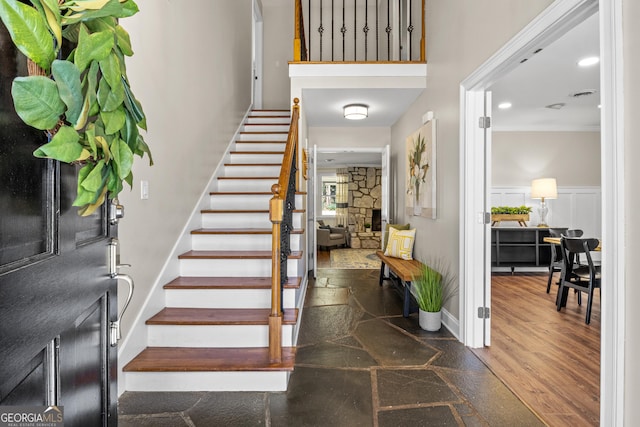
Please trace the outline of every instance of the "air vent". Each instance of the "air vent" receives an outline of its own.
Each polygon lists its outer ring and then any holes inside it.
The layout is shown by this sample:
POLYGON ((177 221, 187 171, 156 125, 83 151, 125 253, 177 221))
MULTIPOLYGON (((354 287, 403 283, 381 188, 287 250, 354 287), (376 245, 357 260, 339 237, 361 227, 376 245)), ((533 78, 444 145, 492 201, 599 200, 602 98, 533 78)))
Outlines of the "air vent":
POLYGON ((552 104, 545 106, 545 108, 558 110, 562 108, 567 104, 564 103, 556 103, 552 104))
POLYGON ((585 96, 589 96, 595 94, 596 91, 594 90, 586 90, 578 92, 577 92, 570 95, 572 97, 576 98, 585 96))

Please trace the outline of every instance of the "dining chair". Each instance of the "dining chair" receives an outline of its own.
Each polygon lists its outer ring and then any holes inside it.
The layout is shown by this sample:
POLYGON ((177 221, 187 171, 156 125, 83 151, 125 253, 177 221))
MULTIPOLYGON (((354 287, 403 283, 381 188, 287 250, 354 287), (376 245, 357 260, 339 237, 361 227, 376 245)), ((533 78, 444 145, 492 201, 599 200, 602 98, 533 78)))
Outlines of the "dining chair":
POLYGON ((561 279, 556 300, 557 312, 566 306, 569 287, 578 291, 587 293, 588 298, 587 303, 585 323, 590 325, 594 289, 600 288, 600 266, 594 265, 591 254, 599 245, 599 240, 595 238, 576 238, 561 236, 561 247, 564 265, 564 269, 561 275, 561 279), (587 264, 583 265, 577 265, 574 260, 578 254, 584 254, 587 264))
MULTIPOLYGON (((546 292, 549 294, 554 273, 562 271, 563 264, 562 255, 559 245, 551 244, 550 247, 551 253, 549 269, 549 274, 547 288, 546 292)), ((550 237, 560 238, 562 234, 568 230, 568 228, 549 228, 549 233, 550 237)))

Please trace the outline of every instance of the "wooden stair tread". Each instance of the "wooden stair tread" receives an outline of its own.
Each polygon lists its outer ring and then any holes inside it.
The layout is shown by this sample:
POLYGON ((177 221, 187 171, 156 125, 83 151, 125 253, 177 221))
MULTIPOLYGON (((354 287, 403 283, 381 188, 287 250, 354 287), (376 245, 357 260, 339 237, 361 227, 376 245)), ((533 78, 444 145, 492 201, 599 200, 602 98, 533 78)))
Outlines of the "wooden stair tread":
POLYGON ((216 179, 223 180, 277 180, 280 178, 278 177, 263 177, 255 176, 257 177, 250 176, 246 176, 230 177, 224 176, 226 177, 219 177, 216 179))
MULTIPOLYGON (((262 234, 272 234, 272 228, 202 228, 200 229, 191 230, 191 234, 215 234, 219 235, 224 234, 231 234, 242 235, 249 234, 253 235, 262 234)), ((291 231, 291 234, 302 234, 304 230, 300 229, 295 229, 291 231)))
MULTIPOLYGON (((213 195, 273 195, 273 193, 271 192, 242 192, 234 191, 226 192, 214 191, 216 192, 211 192, 208 194, 213 195)), ((295 191, 295 195, 306 195, 306 192, 295 191)))
MULTIPOLYGON (((259 289, 271 289, 271 277, 202 277, 180 276, 163 286, 166 289, 259 289)), ((301 277, 289 277, 287 281, 284 285, 284 289, 298 289, 301 284, 301 277)))
POLYGON ((126 372, 145 372, 228 371, 292 371, 294 366, 296 348, 288 347, 282 347, 282 363, 273 363, 269 361, 269 348, 204 348, 182 347, 147 347, 123 368, 126 372))
POLYGON ((235 155, 284 155, 284 151, 230 151, 230 154, 235 155))
MULTIPOLYGON (((270 212, 266 209, 262 210, 238 209, 231 209, 227 210, 221 209, 205 209, 200 212, 204 214, 218 214, 241 213, 256 213, 261 214, 265 213, 267 214, 270 212)), ((302 213, 305 211, 302 209, 294 209, 293 212, 296 213, 302 213)))
POLYGON ((245 135, 257 135, 261 134, 276 135, 288 135, 289 131, 242 131, 238 134, 245 135))
POLYGON ((272 143, 281 144, 286 144, 287 141, 279 141, 259 140, 238 140, 240 141, 236 141, 236 144, 244 144, 248 143, 255 144, 274 144, 272 143))
MULTIPOLYGON (((153 325, 268 325, 270 309, 238 309, 184 308, 170 307, 163 309, 155 315, 146 321, 146 324, 153 325)), ((293 325, 297 322, 298 309, 284 309, 283 317, 282 321, 284 325, 293 325)))
POLYGON ((229 163, 225 163, 224 166, 227 167, 232 167, 236 166, 243 167, 249 167, 247 166, 254 167, 262 167, 260 166, 272 167, 281 166, 281 164, 279 163, 229 163))
MULTIPOLYGON (((248 251, 200 250, 190 250, 178 256, 179 259, 271 259, 272 255, 272 251, 262 250, 248 251)), ((291 259, 302 259, 302 251, 292 251, 288 258, 291 259)))

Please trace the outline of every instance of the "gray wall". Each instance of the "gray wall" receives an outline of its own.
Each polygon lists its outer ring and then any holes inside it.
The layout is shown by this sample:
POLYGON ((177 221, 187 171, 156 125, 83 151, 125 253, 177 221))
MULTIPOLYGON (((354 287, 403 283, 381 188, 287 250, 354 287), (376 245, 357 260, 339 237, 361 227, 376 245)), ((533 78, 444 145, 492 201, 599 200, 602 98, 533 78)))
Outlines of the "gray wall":
POLYGON ((126 335, 202 193, 238 125, 251 103, 251 30, 251 1, 205 0, 175 1, 138 0, 140 12, 132 18, 123 19, 121 23, 130 34, 135 55, 127 62, 128 75, 134 92, 142 104, 147 116, 148 131, 144 138, 152 150, 155 166, 149 167, 146 160, 135 163, 133 189, 122 191, 120 201, 125 207, 125 216, 120 225, 121 261, 134 266, 124 269, 135 279, 136 289, 132 302, 123 320, 123 331, 126 335), (150 199, 140 200, 140 180, 148 180, 150 199))
MULTIPOLYGON (((552 1, 502 0, 481 1, 473 0, 427 0, 426 6, 427 52, 428 73, 427 88, 406 113, 392 128, 392 169, 396 175, 394 193, 396 198, 393 217, 399 222, 409 222, 417 228, 415 250, 416 257, 421 260, 441 259, 450 265, 451 271, 457 274, 459 253, 459 161, 459 130, 460 124, 459 101, 459 84, 465 78, 547 6, 552 1), (404 175, 406 166, 405 138, 421 126, 423 113, 433 111, 437 120, 437 220, 408 216, 405 212, 406 180, 404 175)), ((445 308, 456 318, 460 318, 458 298, 451 298, 445 308)))
POLYGON ((290 0, 262 0, 264 25, 264 58, 263 71, 264 77, 263 100, 263 109, 289 109, 293 102, 290 95, 290 83, 289 79, 288 62, 293 60, 293 46, 294 2, 290 0))
POLYGON ((601 157, 600 152, 600 132, 492 132, 492 186, 529 186, 534 178, 551 177, 556 178, 558 186, 600 186, 601 157))

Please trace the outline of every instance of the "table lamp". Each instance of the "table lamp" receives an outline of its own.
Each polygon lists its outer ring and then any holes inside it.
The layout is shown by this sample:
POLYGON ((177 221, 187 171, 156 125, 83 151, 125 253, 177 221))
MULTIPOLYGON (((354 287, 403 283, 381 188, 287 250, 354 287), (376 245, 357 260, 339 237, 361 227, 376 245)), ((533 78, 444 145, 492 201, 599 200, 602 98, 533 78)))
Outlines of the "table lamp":
POLYGON ((533 180, 531 186, 531 199, 541 199, 541 202, 539 210, 540 220, 538 227, 549 227, 546 223, 546 217, 548 212, 548 208, 546 205, 545 199, 557 199, 557 187, 555 178, 542 178, 533 180))

